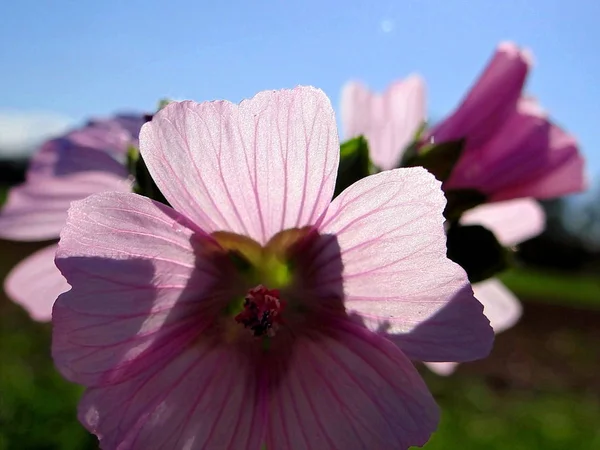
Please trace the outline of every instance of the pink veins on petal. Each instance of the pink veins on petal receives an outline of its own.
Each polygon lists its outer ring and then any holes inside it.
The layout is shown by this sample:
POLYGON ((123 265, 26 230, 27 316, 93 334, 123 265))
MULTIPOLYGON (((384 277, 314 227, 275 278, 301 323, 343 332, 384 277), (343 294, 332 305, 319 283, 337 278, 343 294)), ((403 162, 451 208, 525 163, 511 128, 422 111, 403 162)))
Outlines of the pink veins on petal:
POLYGON ((438 182, 422 168, 392 170, 360 180, 332 201, 339 151, 334 113, 323 91, 300 86, 292 90, 262 92, 236 106, 228 102, 174 102, 165 107, 141 130, 140 149, 151 175, 172 208, 132 193, 101 193, 72 204, 55 262, 73 289, 60 296, 53 309, 53 358, 63 376, 88 388, 79 406, 79 420, 98 437, 104 449, 280 449, 403 449, 426 443, 438 422, 438 408, 410 360, 461 361, 481 358, 489 352, 493 334, 461 268, 446 258, 443 212, 445 201, 438 182))

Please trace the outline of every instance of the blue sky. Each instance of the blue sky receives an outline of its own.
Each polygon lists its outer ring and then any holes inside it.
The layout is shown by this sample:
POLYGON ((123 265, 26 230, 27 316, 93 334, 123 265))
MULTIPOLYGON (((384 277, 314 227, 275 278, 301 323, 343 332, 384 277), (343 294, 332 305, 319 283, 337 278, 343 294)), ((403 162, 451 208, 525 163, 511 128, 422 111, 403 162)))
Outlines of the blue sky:
POLYGON ((360 79, 377 89, 412 72, 418 72, 427 80, 430 114, 438 118, 452 109, 484 66, 499 41, 512 40, 533 50, 536 62, 527 90, 538 97, 555 119, 578 137, 590 164, 590 173, 600 174, 600 124, 598 120, 600 61, 598 49, 600 6, 597 0, 402 0, 391 1, 269 0, 191 1, 115 0, 93 1, 71 0, 23 0, 2 2, 0 37, 0 111, 6 115, 45 111, 75 120, 125 109, 153 109, 161 96, 202 100, 221 98, 238 101, 261 90, 311 84, 324 89, 337 109, 341 85, 349 79, 360 79))

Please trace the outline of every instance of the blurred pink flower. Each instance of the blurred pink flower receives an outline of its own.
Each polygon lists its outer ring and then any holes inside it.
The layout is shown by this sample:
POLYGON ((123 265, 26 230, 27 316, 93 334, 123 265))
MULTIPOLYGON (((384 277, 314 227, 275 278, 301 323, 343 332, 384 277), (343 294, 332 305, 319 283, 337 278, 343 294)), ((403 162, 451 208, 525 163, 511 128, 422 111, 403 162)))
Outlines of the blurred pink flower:
POLYGON ((99 438, 104 449, 205 448, 267 449, 332 448, 403 449, 426 442, 438 423, 438 408, 410 360, 470 360, 487 355, 494 337, 462 269, 447 258, 442 213, 445 201, 438 182, 422 168, 390 170, 361 180, 332 200, 340 151, 333 111, 323 91, 300 87, 293 90, 263 92, 237 106, 225 101, 198 104, 189 101, 167 105, 141 130, 141 153, 155 182, 173 208, 132 193, 99 193, 72 205, 55 260, 72 287, 54 305, 53 358, 65 377, 88 387, 79 407, 79 420, 99 438))
MULTIPOLYGON (((137 145, 138 133, 145 119, 141 116, 121 115, 111 119, 93 120, 84 127, 72 131, 66 135, 46 142, 32 158, 26 177, 26 182, 10 190, 7 202, 0 210, 0 238, 21 241, 43 241, 57 238, 65 222, 71 201, 82 199, 93 193, 112 190, 123 191, 131 190, 127 171, 123 163, 129 145, 137 145)), ((33 319, 47 322, 51 317, 52 304, 59 294, 67 290, 69 286, 54 264, 55 244, 35 253, 21 262, 10 272, 5 281, 4 288, 8 296, 27 310, 33 319)))
MULTIPOLYGON (((466 212, 461 219, 461 223, 465 225, 482 225, 494 232, 500 243, 507 247, 511 247, 534 237, 541 233, 545 227, 545 217, 543 209, 533 198, 523 198, 479 206, 466 212)), ((522 308, 520 303, 513 293, 509 290, 497 279, 493 278, 472 285, 475 296, 484 306, 484 312, 496 334, 513 327, 522 315, 522 308)), ((426 363, 429 368, 440 375, 450 375, 455 369, 458 363, 452 362, 443 362, 439 363, 426 363)))
POLYGON ((545 228, 545 214, 539 203, 532 198, 521 198, 485 205, 481 205, 466 212, 461 218, 462 225, 482 225, 489 229, 493 232, 500 243, 507 247, 511 247, 534 237, 543 232, 545 228))
POLYGON ((369 144, 371 160, 380 170, 388 170, 397 167, 404 149, 412 142, 419 128, 425 120, 426 116, 425 83, 418 75, 411 75, 404 80, 400 80, 393 83, 381 94, 374 93, 362 84, 357 82, 350 82, 345 85, 342 91, 341 106, 341 117, 345 135, 347 139, 362 135, 366 138, 369 144))
POLYGON ((483 73, 457 109, 446 119, 431 129, 424 137, 424 141, 437 143, 465 138, 466 145, 462 155, 445 185, 444 189, 476 189, 487 195, 490 202, 522 197, 551 198, 585 190, 584 162, 574 138, 552 123, 534 99, 523 96, 522 92, 526 77, 533 59, 527 50, 522 50, 512 43, 502 43, 483 73))

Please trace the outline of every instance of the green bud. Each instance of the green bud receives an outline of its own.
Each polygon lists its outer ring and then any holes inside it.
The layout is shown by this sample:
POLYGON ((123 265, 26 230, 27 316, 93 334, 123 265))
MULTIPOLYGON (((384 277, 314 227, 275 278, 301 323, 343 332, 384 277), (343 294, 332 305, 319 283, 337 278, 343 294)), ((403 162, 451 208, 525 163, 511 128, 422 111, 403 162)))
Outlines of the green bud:
POLYGON ((447 202, 444 212, 445 218, 450 221, 458 221, 462 214, 466 211, 486 202, 486 195, 479 191, 474 189, 454 189, 452 190, 444 190, 447 202))
POLYGON ((453 223, 447 233, 447 257, 462 266, 467 273, 471 283, 482 281, 495 275, 496 274, 505 270, 510 266, 510 260, 509 251, 502 246, 492 232, 483 226, 477 225, 464 226, 453 223))

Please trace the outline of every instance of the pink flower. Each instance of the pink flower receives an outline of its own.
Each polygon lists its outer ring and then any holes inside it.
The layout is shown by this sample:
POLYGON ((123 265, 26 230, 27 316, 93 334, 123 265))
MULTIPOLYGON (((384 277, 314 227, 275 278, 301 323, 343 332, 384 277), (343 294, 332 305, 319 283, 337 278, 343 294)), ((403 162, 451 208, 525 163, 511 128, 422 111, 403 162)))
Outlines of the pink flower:
MULTIPOLYGON (((537 202, 530 198, 505 201, 487 205, 482 205, 470 210, 462 216, 461 223, 465 225, 482 225, 493 231, 500 243, 508 247, 514 246, 540 234, 545 229, 545 218, 543 210, 537 202)), ((522 307, 515 295, 498 280, 491 278, 473 285, 475 296, 484 306, 484 313, 488 318, 496 334, 508 329, 515 325, 522 313, 522 307)), ((450 375, 455 369, 458 363, 452 362, 434 363, 426 363, 429 368, 441 375, 450 375)))
POLYGON ((174 209, 133 193, 101 193, 72 204, 55 262, 72 287, 54 305, 53 358, 65 377, 88 387, 79 407, 80 422, 98 436, 104 449, 205 448, 268 449, 333 448, 403 449, 425 443, 438 423, 438 408, 410 360, 470 360, 488 354, 493 334, 461 268, 446 258, 442 210, 445 202, 438 182, 422 168, 392 170, 365 178, 331 201, 340 155, 333 108, 321 90, 300 87, 293 90, 263 92, 237 106, 225 101, 198 104, 190 101, 169 104, 141 129, 140 149, 151 175, 174 209))
POLYGON ((391 84, 383 94, 372 93, 367 87, 357 82, 350 82, 345 85, 342 91, 341 110, 341 116, 346 138, 352 138, 363 134, 369 143, 370 155, 373 162, 380 170, 388 170, 398 167, 403 150, 414 140, 417 131, 426 118, 425 86, 423 81, 418 75, 412 75, 404 80, 400 80, 391 84))
MULTIPOLYGON (((25 183, 12 189, 4 206, 0 211, 0 238, 21 241, 39 241, 57 238, 65 222, 71 201, 82 199, 93 193, 113 190, 126 191, 131 189, 126 168, 118 160, 124 160, 128 145, 137 145, 137 138, 144 119, 140 116, 123 115, 107 120, 96 120, 82 128, 74 130, 62 137, 46 142, 31 160, 25 183)), ((70 288, 54 264, 55 244, 35 253, 18 264, 7 276, 4 287, 8 296, 27 310, 33 319, 40 321, 50 321, 52 305, 58 295, 70 288)))
POLYGON ((485 70, 458 108, 445 120, 433 128, 425 137, 425 142, 433 141, 437 143, 466 138, 465 150, 445 184, 444 189, 476 189, 488 196, 488 201, 498 201, 522 197, 551 198, 585 190, 584 163, 574 138, 552 123, 534 99, 523 96, 522 91, 532 60, 528 51, 520 49, 513 43, 502 43, 485 70))

